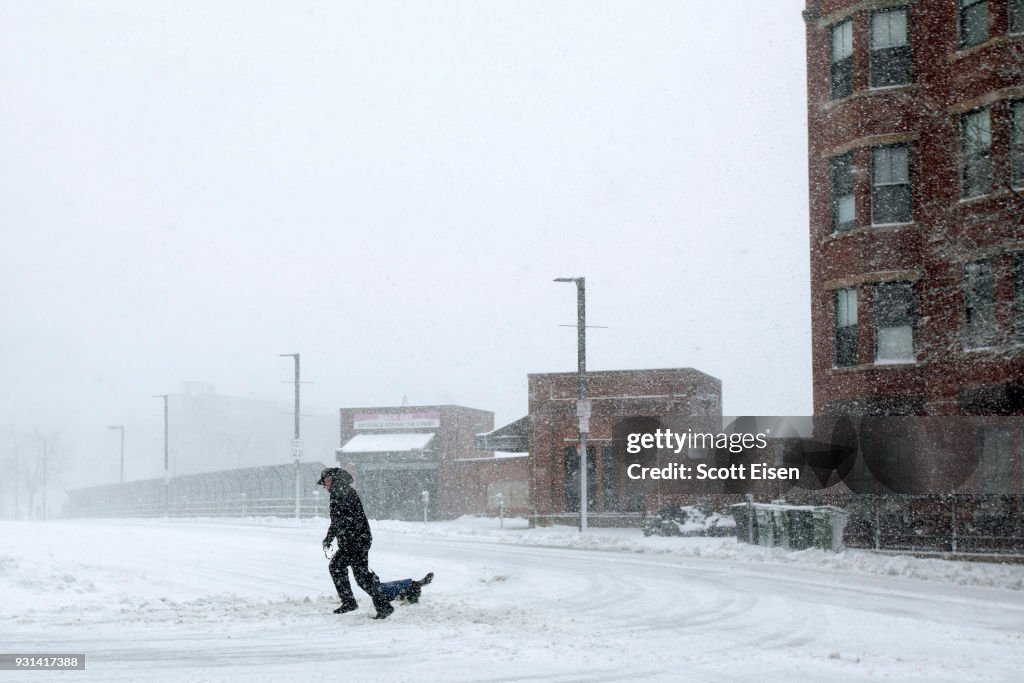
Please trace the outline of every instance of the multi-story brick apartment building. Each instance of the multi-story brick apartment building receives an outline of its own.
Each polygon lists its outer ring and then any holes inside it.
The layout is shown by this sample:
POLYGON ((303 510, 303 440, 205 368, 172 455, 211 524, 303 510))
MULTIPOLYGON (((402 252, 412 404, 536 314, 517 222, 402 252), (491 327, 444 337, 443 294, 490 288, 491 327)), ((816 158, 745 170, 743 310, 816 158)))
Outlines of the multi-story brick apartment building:
POLYGON ((813 369, 816 415, 1024 415, 1024 0, 808 0, 804 14, 807 40, 813 369))

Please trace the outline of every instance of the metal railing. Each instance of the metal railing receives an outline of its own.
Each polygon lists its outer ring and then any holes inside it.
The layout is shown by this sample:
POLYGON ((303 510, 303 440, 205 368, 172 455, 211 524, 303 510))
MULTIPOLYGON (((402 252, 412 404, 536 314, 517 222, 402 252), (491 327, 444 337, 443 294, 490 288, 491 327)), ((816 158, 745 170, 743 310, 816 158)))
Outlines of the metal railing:
MULTIPOLYGON (((103 518, 126 517, 156 518, 167 517, 281 517, 294 518, 296 509, 295 498, 264 498, 250 499, 246 497, 240 497, 234 500, 206 501, 178 501, 167 504, 156 502, 125 504, 98 504, 83 508, 68 509, 66 516, 74 518, 103 518)), ((326 496, 300 500, 299 512, 301 517, 326 517, 328 512, 326 496)))
POLYGON ((975 554, 980 553, 1024 553, 1024 496, 952 494, 923 496, 899 495, 854 496, 847 506, 850 516, 845 535, 845 543, 850 547, 901 551, 975 554))
MULTIPOLYGON (((78 489, 68 491, 69 500, 64 509, 64 517, 162 517, 211 516, 239 517, 254 516, 295 516, 297 504, 295 487, 296 469, 295 464, 287 464, 186 475, 167 479, 153 479, 78 489)), ((304 493, 298 501, 299 516, 326 515, 327 497, 315 483, 324 465, 317 462, 300 463, 298 474, 304 493)))

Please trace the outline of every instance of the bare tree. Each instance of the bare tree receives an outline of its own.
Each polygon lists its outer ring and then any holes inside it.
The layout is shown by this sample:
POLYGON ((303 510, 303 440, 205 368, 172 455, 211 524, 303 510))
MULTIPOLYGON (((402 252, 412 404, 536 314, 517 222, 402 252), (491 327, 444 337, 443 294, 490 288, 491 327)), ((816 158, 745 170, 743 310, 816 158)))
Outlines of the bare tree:
POLYGON ((22 490, 26 494, 28 517, 33 518, 40 516, 45 519, 47 515, 47 492, 52 485, 59 482, 59 476, 66 463, 68 452, 61 434, 57 431, 45 431, 35 427, 30 431, 9 430, 10 449, 8 459, 17 493, 22 490), (40 511, 36 511, 36 501, 41 496, 40 511))

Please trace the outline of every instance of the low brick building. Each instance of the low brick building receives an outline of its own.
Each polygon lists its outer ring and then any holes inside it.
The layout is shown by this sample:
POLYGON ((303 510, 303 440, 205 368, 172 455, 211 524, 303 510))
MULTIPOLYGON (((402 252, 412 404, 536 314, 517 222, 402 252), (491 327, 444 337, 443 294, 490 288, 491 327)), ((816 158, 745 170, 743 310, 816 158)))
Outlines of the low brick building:
POLYGON ((466 507, 459 492, 467 480, 459 461, 493 456, 493 452, 476 450, 475 435, 494 429, 494 412, 454 405, 345 408, 340 410, 340 447, 336 453, 337 462, 353 474, 369 517, 413 520, 423 518, 423 491, 428 495, 428 516, 432 518, 448 518, 475 511, 466 507))
MULTIPOLYGON (((631 433, 652 432, 660 428, 680 428, 693 416, 716 418, 719 426, 722 413, 721 381, 697 370, 687 368, 588 372, 587 398, 591 404, 591 412, 587 462, 588 510, 597 513, 637 513, 654 510, 677 493, 668 482, 635 480, 626 477, 626 469, 630 463, 652 466, 658 457, 655 449, 645 449, 634 455, 626 454, 626 436, 631 433)), ((529 419, 527 425, 531 497, 537 514, 542 516, 578 512, 580 503, 576 373, 529 374, 529 419)))
POLYGON ((451 487, 440 494, 447 499, 447 509, 460 514, 480 514, 499 515, 499 493, 507 515, 530 516, 533 510, 529 488, 530 470, 528 453, 507 453, 497 452, 492 456, 475 457, 453 461, 451 487))
MULTIPOLYGON (((341 410, 341 446, 337 451, 337 463, 352 472, 369 516, 378 518, 423 519, 422 491, 429 493, 429 518, 451 518, 466 514, 497 514, 499 493, 508 514, 527 516, 555 516, 579 512, 580 473, 578 452, 577 377, 575 373, 529 374, 529 415, 495 430, 492 412, 459 406, 347 408, 341 410)), ((642 513, 656 510, 663 502, 694 493, 693 485, 685 491, 669 482, 631 480, 625 473, 629 464, 655 465, 660 454, 650 447, 635 454, 626 454, 626 435, 663 428, 684 429, 697 416, 707 417, 715 429, 721 427, 721 381, 693 368, 588 372, 587 397, 592 407, 588 445, 588 510, 598 513, 642 513)), ((722 485, 711 482, 697 493, 724 493, 722 485)))

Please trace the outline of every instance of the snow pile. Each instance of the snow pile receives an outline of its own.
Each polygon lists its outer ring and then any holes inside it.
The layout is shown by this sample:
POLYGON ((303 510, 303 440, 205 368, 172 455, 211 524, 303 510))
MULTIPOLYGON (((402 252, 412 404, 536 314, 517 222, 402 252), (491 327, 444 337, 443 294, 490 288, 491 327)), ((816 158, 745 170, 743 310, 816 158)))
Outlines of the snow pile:
POLYGON ((498 519, 464 517, 450 522, 413 523, 383 520, 373 522, 374 528, 398 534, 472 540, 521 545, 638 553, 664 554, 732 561, 814 567, 834 571, 893 576, 968 586, 978 586, 1024 590, 1024 565, 974 562, 879 554, 862 550, 847 550, 837 553, 814 549, 795 551, 738 543, 735 538, 681 537, 644 537, 639 529, 591 528, 583 535, 571 527, 550 527, 529 529, 526 519, 505 519, 505 529, 498 528, 498 519))
POLYGON ((701 506, 680 506, 671 510, 671 518, 677 522, 681 535, 688 536, 709 535, 720 536, 732 534, 736 524, 732 516, 701 506))

